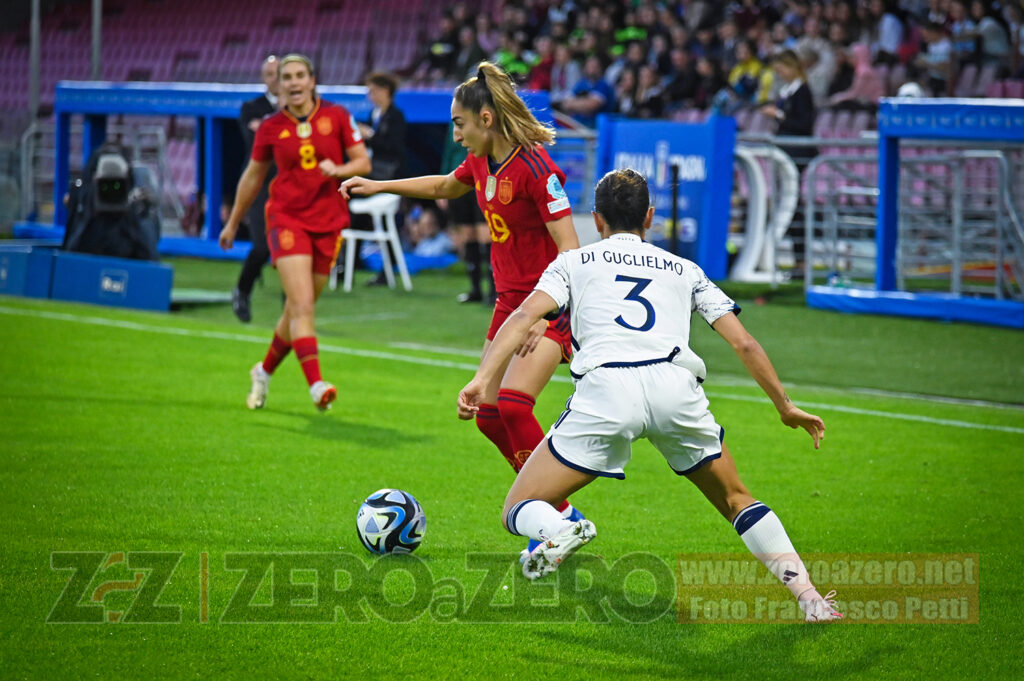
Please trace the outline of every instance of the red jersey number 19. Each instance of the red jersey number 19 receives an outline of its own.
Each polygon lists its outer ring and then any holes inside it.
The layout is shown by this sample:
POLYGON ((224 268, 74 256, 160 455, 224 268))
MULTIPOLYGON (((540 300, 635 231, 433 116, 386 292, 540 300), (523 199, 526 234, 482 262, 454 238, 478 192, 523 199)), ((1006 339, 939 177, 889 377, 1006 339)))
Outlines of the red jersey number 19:
POLYGON ((300 167, 308 171, 317 167, 316 152, 314 145, 310 142, 306 141, 301 144, 299 148, 300 163, 300 167))
POLYGON ((489 228, 492 242, 499 243, 503 243, 509 239, 510 231, 507 224, 501 216, 496 213, 492 213, 489 211, 484 211, 484 216, 489 228))

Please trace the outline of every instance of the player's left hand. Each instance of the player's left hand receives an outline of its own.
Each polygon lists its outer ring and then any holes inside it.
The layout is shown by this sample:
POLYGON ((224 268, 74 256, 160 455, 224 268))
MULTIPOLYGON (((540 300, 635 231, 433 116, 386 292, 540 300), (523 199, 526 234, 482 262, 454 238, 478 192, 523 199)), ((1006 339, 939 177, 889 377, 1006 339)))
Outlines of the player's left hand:
POLYGON ((547 329, 548 325, 547 320, 541 319, 532 325, 524 337, 522 344, 517 348, 516 353, 518 356, 525 357, 536 348, 547 329))
POLYGON ((331 159, 324 159, 319 164, 319 169, 324 176, 331 177, 336 177, 337 170, 338 166, 331 159))
POLYGON ((784 412, 780 414, 781 419, 784 424, 792 428, 803 428, 809 433, 814 441, 814 445, 815 449, 819 449, 820 443, 824 438, 825 434, 825 426, 822 419, 817 416, 806 412, 793 405, 790 403, 789 408, 784 412))
POLYGON ((483 383, 474 379, 460 391, 457 402, 458 412, 458 417, 462 420, 469 420, 475 417, 483 400, 485 387, 483 383))

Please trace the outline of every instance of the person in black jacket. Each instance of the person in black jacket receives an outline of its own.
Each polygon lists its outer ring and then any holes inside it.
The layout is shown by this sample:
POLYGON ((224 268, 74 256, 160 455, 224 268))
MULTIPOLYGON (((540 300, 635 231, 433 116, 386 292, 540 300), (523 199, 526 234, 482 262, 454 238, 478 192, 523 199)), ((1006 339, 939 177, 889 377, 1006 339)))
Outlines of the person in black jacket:
MULTIPOLYGON (((403 112, 393 103, 398 84, 397 77, 387 72, 374 72, 366 78, 367 94, 373 106, 369 123, 359 123, 359 129, 370 154, 373 168, 368 177, 374 180, 390 180, 402 178, 403 163, 406 152, 406 122, 403 112)), ((353 226, 362 229, 370 229, 369 218, 364 215, 352 214, 353 226)), ((387 283, 382 271, 377 277, 367 282, 368 285, 382 285, 387 283)))
MULTIPOLYGON (((235 289, 232 295, 232 309, 241 322, 251 322, 251 293, 255 282, 260 276, 262 269, 270 258, 269 248, 266 240, 264 206, 268 198, 269 184, 275 174, 275 170, 271 168, 266 179, 246 217, 252 246, 243 266, 235 289)), ((262 62, 261 75, 267 91, 261 96, 243 103, 238 121, 248 157, 251 153, 256 131, 263 119, 278 111, 278 61, 276 56, 270 55, 262 62)))
MULTIPOLYGON (((793 50, 783 50, 772 58, 772 67, 782 86, 778 100, 773 104, 768 104, 761 107, 761 112, 778 120, 776 135, 783 136, 813 136, 816 112, 812 93, 808 85, 801 61, 793 50)), ((789 155, 801 170, 819 153, 815 147, 807 146, 779 145, 780 149, 789 155)), ((793 253, 797 270, 802 269, 805 251, 805 246, 802 233, 790 234, 793 239, 793 253)), ((794 217, 794 224, 803 222, 802 215, 798 212, 794 217)))

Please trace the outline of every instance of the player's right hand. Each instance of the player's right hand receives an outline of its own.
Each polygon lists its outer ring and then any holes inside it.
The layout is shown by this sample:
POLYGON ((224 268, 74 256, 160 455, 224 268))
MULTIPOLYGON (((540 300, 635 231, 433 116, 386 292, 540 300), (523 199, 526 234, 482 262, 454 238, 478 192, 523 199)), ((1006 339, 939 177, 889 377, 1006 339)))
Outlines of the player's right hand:
POLYGON ((378 182, 360 177, 351 177, 340 184, 339 191, 345 199, 350 199, 356 197, 367 197, 378 193, 379 189, 377 188, 378 182))
POLYGON ((224 226, 219 235, 218 241, 221 248, 226 251, 230 250, 232 248, 234 239, 237 231, 237 226, 234 226, 229 223, 224 226))
POLYGON ((781 419, 785 425, 795 429, 802 428, 808 432, 814 441, 814 445, 815 449, 819 449, 821 440, 823 440, 825 435, 825 426, 823 420, 819 417, 804 411, 798 408, 790 403, 789 407, 785 412, 780 414, 781 419))
POLYGON ((483 400, 486 385, 474 379, 460 391, 457 402, 458 412, 458 417, 462 420, 469 420, 475 417, 483 400))

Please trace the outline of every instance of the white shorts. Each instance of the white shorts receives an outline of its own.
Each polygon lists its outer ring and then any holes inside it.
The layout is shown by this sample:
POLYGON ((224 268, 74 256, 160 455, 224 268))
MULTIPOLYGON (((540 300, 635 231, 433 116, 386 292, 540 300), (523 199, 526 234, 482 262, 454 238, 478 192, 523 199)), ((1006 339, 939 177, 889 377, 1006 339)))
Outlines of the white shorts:
POLYGON ((706 396, 693 373, 679 365, 664 362, 645 366, 593 369, 580 379, 566 409, 549 431, 547 437, 549 446, 556 459, 573 469, 593 475, 623 479, 625 465, 630 461, 633 441, 646 437, 662 454, 675 473, 684 475, 721 456, 724 432, 711 414, 706 396))

